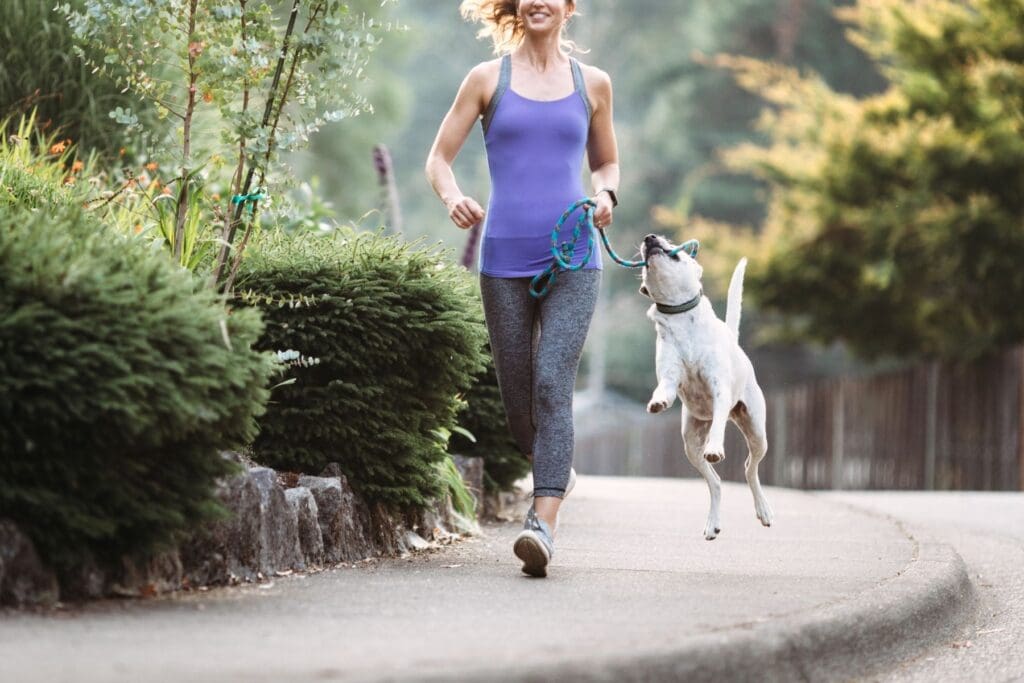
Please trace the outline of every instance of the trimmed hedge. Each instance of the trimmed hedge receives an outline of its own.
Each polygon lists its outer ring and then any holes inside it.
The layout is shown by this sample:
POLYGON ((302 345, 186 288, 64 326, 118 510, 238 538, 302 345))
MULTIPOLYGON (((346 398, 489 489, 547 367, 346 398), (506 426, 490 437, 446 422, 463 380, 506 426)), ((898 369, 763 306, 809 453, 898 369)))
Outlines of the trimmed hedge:
POLYGON ((163 253, 141 240, 125 237, 103 227, 77 207, 54 205, 43 212, 7 200, 0 202, 0 517, 10 518, 27 532, 46 559, 58 567, 68 567, 88 556, 104 559, 158 550, 189 528, 222 512, 212 497, 215 479, 235 469, 218 451, 246 444, 256 435, 255 417, 262 412, 276 360, 251 348, 263 328, 257 311, 226 312, 213 293, 197 289, 189 273, 174 267, 163 253))
POLYGON ((477 377, 473 386, 464 398, 467 404, 458 417, 459 425, 475 435, 475 444, 456 432, 452 437, 451 451, 469 457, 482 457, 484 461, 484 476, 485 488, 489 491, 501 491, 510 490, 515 482, 530 472, 531 464, 519 450, 509 430, 492 360, 488 357, 486 371, 477 377))
POLYGON ((436 464, 445 456, 445 440, 437 433, 455 426, 460 392, 465 392, 484 367, 486 331, 471 277, 444 253, 424 250, 384 235, 338 231, 327 234, 273 231, 262 234, 248 249, 234 289, 240 301, 262 307, 267 326, 259 347, 277 351, 293 350, 302 354, 287 373, 296 382, 276 388, 254 445, 255 459, 274 468, 319 473, 328 462, 337 461, 353 486, 369 498, 392 504, 426 505, 443 491, 436 464), (311 357, 316 364, 300 364, 311 357))

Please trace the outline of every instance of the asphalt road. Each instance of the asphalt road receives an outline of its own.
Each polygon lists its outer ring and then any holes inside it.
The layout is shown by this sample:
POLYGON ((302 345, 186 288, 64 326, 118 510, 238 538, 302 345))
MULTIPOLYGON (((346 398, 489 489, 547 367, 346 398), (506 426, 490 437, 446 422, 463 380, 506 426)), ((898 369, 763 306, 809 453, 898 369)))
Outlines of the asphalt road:
MULTIPOLYGON (((481 536, 439 550, 278 579, 264 584, 132 601, 108 601, 39 614, 7 613, 0 618, 0 681, 214 681, 544 679, 549 672, 565 680, 580 678, 612 680, 648 677, 640 662, 666 662, 681 652, 701 672, 746 652, 734 649, 761 639, 785 654, 785 625, 813 622, 817 615, 847 615, 863 596, 895 594, 922 548, 894 519, 860 510, 836 498, 779 489, 765 490, 776 514, 774 526, 765 529, 755 518, 750 492, 744 485, 728 484, 723 488, 722 535, 708 543, 702 535, 707 509, 707 488, 698 480, 582 477, 563 509, 554 562, 545 580, 523 576, 510 548, 519 524, 485 524, 481 536)), ((806 650, 805 659, 829 655, 806 650)), ((977 644, 998 634, 975 635, 977 644)))
POLYGON ((901 520, 912 533, 924 533, 950 544, 964 559, 979 599, 977 611, 973 620, 946 641, 880 674, 864 679, 897 683, 980 682, 1024 681, 1024 493, 941 492, 857 492, 823 494, 825 498, 842 501, 901 520))

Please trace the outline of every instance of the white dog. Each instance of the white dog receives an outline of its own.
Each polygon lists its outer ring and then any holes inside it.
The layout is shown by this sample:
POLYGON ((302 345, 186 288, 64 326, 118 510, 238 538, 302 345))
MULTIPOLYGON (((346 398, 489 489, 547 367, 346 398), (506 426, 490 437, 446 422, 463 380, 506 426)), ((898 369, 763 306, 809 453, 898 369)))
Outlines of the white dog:
POLYGON ((706 480, 710 493, 710 510, 704 534, 707 540, 714 540, 720 531, 719 508, 721 491, 720 480, 712 465, 724 459, 724 438, 727 421, 731 419, 743 434, 750 449, 745 465, 745 476, 753 495, 756 515, 763 525, 771 526, 772 512, 759 483, 758 466, 767 451, 765 398, 755 378, 751 362, 738 344, 738 336, 745 258, 736 265, 729 288, 725 323, 716 317, 709 300, 703 296, 701 283, 702 267, 686 253, 670 254, 674 247, 661 237, 647 235, 641 249, 643 262, 641 293, 655 301, 647 313, 657 330, 656 365, 658 384, 647 407, 649 413, 659 413, 670 407, 678 394, 683 406, 683 439, 687 458, 706 480))

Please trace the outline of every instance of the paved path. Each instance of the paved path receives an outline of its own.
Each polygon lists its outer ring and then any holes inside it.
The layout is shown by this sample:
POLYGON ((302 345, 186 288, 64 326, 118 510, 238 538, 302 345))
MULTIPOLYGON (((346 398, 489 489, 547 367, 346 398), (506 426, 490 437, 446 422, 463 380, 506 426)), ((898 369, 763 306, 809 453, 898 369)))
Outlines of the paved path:
POLYGON ((932 492, 846 492, 824 494, 830 498, 886 514, 903 521, 912 534, 920 531, 952 545, 965 561, 979 597, 977 611, 973 619, 950 638, 870 680, 906 683, 1024 681, 1024 493, 932 492))
MULTIPOLYGON (((902 597, 928 593, 934 575, 954 579, 958 558, 908 535, 901 525, 878 513, 866 513, 827 497, 767 488, 777 518, 769 530, 756 521, 749 490, 737 484, 723 487, 722 535, 711 543, 702 539, 708 492, 697 480, 582 477, 562 513, 555 560, 547 580, 522 576, 510 549, 518 524, 485 525, 483 536, 435 552, 281 579, 263 585, 188 594, 146 601, 108 601, 49 615, 8 614, 0 618, 0 681, 220 681, 530 679, 648 679, 674 675, 703 680, 720 676, 846 676, 829 663, 856 661, 878 648, 878 618, 902 618, 902 597), (835 660, 823 656, 840 644, 835 660)), ((940 611, 955 601, 940 592, 930 597, 940 611)))

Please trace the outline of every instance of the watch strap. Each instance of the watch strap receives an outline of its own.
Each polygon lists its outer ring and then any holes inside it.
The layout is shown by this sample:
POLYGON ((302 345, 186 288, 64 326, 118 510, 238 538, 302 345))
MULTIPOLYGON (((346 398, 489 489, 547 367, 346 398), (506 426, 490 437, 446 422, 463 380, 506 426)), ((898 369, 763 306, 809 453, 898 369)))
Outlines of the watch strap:
POLYGON ((618 203, 616 192, 611 188, 607 187, 603 187, 598 190, 597 194, 600 194, 602 192, 607 192, 612 201, 614 207, 616 207, 618 203))

